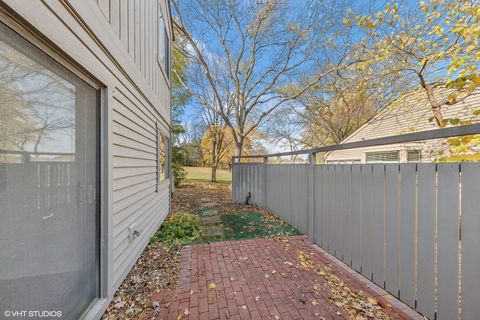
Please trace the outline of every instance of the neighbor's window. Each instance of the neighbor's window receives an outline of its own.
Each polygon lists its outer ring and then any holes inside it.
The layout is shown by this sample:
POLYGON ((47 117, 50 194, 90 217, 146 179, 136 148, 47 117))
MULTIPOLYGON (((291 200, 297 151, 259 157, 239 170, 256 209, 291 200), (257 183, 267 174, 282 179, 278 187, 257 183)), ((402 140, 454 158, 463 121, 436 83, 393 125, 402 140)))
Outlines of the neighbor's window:
POLYGON ((411 150, 407 152, 407 162, 421 162, 421 154, 419 150, 411 150))
POLYGON ((343 159, 341 160, 327 160, 327 164, 360 164, 361 162, 361 160, 359 159, 343 159))
POLYGON ((394 163, 399 162, 399 152, 397 151, 389 151, 385 152, 381 152, 367 153, 366 156, 366 162, 369 163, 394 163))
POLYGON ((158 50, 157 54, 160 65, 163 69, 167 78, 169 78, 170 74, 170 42, 168 34, 166 28, 164 18, 160 13, 158 20, 158 50))

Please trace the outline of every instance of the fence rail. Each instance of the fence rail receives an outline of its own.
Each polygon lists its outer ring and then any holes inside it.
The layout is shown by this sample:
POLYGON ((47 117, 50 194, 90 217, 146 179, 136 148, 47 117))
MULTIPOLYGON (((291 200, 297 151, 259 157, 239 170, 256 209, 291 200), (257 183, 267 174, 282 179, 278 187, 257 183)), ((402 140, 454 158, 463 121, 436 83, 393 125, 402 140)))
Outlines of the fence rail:
MULTIPOLYGON (((480 318, 480 218, 480 163, 357 164, 316 164, 315 154, 319 148, 309 150, 309 164, 240 163, 234 160, 233 171, 233 201, 244 202, 250 193, 252 202, 268 208, 309 236, 316 243, 366 277, 430 319, 448 320, 453 319, 471 320, 480 318)), ((476 129, 467 134, 479 133, 478 125, 476 129)), ((362 147, 371 143, 363 140, 362 147)), ((265 158, 276 155, 257 156, 265 158)), ((456 131, 461 135, 466 131, 456 131)))

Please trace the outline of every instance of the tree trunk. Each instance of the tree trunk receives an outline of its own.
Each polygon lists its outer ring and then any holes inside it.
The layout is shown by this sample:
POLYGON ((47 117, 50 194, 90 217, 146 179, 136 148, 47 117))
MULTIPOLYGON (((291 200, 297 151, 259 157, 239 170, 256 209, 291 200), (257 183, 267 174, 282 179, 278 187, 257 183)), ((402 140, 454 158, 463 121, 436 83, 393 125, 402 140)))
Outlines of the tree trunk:
POLYGON ((423 81, 422 83, 422 87, 426 90, 427 95, 433 114, 435 120, 438 127, 441 128, 445 127, 445 126, 441 109, 442 106, 440 104, 437 100, 435 96, 434 91, 435 85, 433 84, 429 84, 425 85, 423 81))
POLYGON ((215 182, 217 181, 216 178, 217 165, 212 165, 211 170, 211 182, 215 182))
POLYGON ((235 144, 235 151, 234 155, 237 156, 241 156, 242 154, 243 145, 243 141, 241 141, 235 144))

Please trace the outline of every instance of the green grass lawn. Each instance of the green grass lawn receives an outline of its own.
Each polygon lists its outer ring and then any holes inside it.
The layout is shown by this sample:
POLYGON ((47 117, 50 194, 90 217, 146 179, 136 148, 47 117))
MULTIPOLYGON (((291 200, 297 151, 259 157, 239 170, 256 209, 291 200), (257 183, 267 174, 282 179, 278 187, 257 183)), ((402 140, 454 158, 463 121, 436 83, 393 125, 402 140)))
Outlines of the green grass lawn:
MULTIPOLYGON (((210 181, 211 177, 211 168, 207 167, 184 167, 187 172, 187 180, 206 181, 210 181)), ((231 183, 232 179, 231 172, 221 169, 217 169, 217 182, 222 183, 231 183)))

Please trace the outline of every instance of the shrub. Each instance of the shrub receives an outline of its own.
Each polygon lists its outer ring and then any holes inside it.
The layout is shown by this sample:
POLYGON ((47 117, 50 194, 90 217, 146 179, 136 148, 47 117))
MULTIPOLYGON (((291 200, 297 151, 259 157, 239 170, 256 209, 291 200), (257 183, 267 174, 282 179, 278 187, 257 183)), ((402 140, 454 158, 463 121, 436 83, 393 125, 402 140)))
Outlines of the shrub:
POLYGON ((201 232, 199 226, 198 217, 193 214, 185 212, 179 212, 171 215, 164 223, 151 239, 151 243, 155 243, 160 241, 164 243, 165 246, 170 246, 174 244, 187 244, 192 242, 201 236, 201 232))
POLYGON ((186 170, 179 164, 175 163, 172 163, 172 169, 173 173, 174 185, 176 187, 180 187, 182 181, 186 178, 187 174, 186 170))

